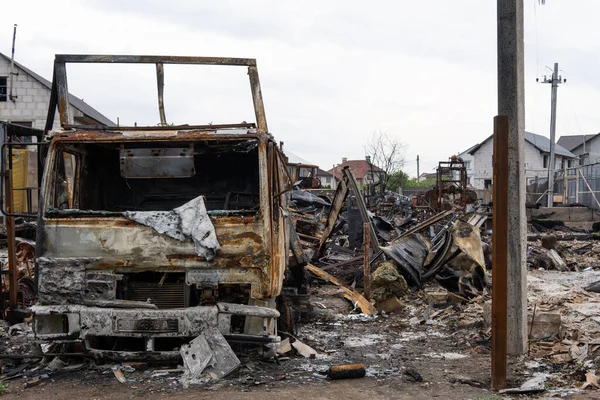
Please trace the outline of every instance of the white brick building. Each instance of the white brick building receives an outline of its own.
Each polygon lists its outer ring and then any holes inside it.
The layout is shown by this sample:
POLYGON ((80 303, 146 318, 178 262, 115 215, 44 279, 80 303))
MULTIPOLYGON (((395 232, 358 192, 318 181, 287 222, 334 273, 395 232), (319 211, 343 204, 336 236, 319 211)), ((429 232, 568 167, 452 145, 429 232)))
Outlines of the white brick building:
MULTIPOLYGON (((525 174, 528 185, 536 177, 543 178, 547 177, 550 154, 550 140, 546 137, 528 132, 525 132, 525 144, 524 148, 525 170, 525 174)), ((492 161, 493 153, 493 146, 492 135, 486 139, 486 140, 470 149, 467 153, 473 157, 472 162, 472 178, 471 183, 475 189, 480 189, 491 188, 493 173, 492 161)), ((562 169, 564 160, 566 167, 570 167, 574 166, 575 155, 556 143, 555 148, 555 169, 562 169)))
MULTIPOLYGON (((16 62, 14 70, 17 75, 13 75, 13 86, 12 91, 13 99, 10 98, 10 82, 11 62, 10 58, 0 52, 0 120, 29 126, 40 129, 44 129, 48 112, 51 89, 51 82, 47 80, 16 62)), ((74 124, 115 126, 113 122, 80 99, 69 93, 69 101, 73 120, 68 122, 74 124)), ((54 120, 54 129, 61 127, 57 114, 54 120)))

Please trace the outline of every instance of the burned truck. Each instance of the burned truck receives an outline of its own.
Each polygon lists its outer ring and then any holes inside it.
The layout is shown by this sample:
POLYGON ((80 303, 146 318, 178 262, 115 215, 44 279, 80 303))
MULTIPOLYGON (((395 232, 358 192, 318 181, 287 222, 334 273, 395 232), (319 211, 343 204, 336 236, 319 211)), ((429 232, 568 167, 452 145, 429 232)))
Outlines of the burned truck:
POLYGON ((274 302, 281 290, 287 263, 289 230, 286 218, 286 190, 290 184, 281 151, 268 131, 255 59, 143 56, 56 55, 52 93, 45 135, 45 162, 40 190, 36 246, 37 303, 32 307, 35 340, 41 342, 70 343, 86 352, 102 357, 161 359, 180 356, 179 348, 200 335, 222 336, 230 342, 264 343, 277 340, 277 310, 274 302), (143 63, 156 64, 161 125, 146 127, 75 125, 69 108, 66 67, 70 63, 143 63), (256 121, 224 125, 168 125, 164 117, 163 94, 164 64, 225 65, 247 67, 256 121), (51 130, 56 107, 62 129, 51 130))

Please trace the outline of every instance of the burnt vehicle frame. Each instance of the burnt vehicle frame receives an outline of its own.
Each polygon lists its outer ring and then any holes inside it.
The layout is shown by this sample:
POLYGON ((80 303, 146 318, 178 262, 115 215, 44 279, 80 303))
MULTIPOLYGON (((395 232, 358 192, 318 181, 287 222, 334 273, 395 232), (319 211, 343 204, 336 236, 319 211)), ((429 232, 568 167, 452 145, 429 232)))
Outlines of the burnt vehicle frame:
MULTIPOLYGON (((275 308, 275 298, 280 294, 287 265, 289 229, 286 217, 287 191, 290 185, 280 151, 268 130, 255 59, 238 58, 99 55, 56 55, 52 88, 44 142, 49 144, 40 190, 37 228, 35 277, 38 290, 38 304, 32 307, 34 318, 34 340, 85 344, 85 350, 99 356, 125 358, 158 358, 179 357, 179 353, 172 349, 206 331, 217 330, 230 341, 260 343, 278 340, 276 323, 279 313, 275 308), (196 162, 216 148, 221 152, 242 146, 255 155, 256 193, 226 193, 224 207, 211 207, 208 199, 206 213, 212 223, 221 248, 214 258, 205 260, 193 251, 189 241, 179 242, 124 216, 122 210, 95 209, 93 196, 83 208, 82 192, 87 193, 81 171, 88 173, 94 166, 81 161, 71 162, 71 185, 65 177, 67 202, 64 207, 53 207, 51 196, 55 196, 58 166, 65 153, 78 155, 87 160, 92 159, 99 146, 123 152, 129 145, 135 146, 141 144, 162 157, 174 148, 203 149, 206 153, 192 155, 196 162), (73 124, 69 105, 66 67, 67 63, 140 63, 156 65, 161 126, 141 127, 116 127, 73 124), (222 65, 247 67, 254 108, 256 123, 166 126, 162 91, 164 64, 222 65), (163 298, 144 303, 143 296, 155 296, 162 291, 166 292, 163 298), (62 129, 52 132, 56 108, 62 129), (137 295, 121 294, 135 286, 137 295), (142 247, 130 245, 136 240, 141 241, 142 247), (178 302, 166 297, 177 294, 178 302)), ((146 181, 162 179, 151 175, 146 181)))

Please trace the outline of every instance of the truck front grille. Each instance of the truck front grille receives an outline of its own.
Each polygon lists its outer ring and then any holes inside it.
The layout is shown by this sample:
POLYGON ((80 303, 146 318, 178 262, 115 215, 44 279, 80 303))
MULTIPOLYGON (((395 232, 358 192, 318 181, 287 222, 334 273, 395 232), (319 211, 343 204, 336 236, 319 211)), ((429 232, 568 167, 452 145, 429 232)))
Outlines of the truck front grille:
POLYGON ((156 305, 160 309, 184 308, 186 306, 185 297, 186 284, 182 283, 172 283, 166 282, 161 285, 157 283, 141 282, 129 282, 127 286, 127 300, 146 302, 149 298, 151 303, 156 305))

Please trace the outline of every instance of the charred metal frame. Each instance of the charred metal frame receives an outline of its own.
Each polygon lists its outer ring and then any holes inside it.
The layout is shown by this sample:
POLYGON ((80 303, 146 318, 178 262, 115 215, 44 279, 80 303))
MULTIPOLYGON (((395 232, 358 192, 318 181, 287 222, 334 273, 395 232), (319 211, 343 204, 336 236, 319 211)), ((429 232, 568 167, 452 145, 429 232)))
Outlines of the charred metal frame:
POLYGON ((69 106, 66 64, 71 63, 152 64, 156 64, 159 112, 162 124, 166 124, 162 88, 164 82, 163 65, 168 64, 215 65, 226 66, 247 66, 254 107, 258 132, 268 132, 266 119, 256 60, 248 58, 202 57, 176 56, 125 55, 69 55, 59 54, 55 56, 52 88, 48 113, 45 130, 50 131, 54 123, 55 111, 57 106, 61 125, 64 129, 70 125, 71 117, 69 106))
MULTIPOLYGON (((223 303, 217 303, 218 310, 205 306, 191 307, 182 312, 198 317, 219 315, 219 323, 222 314, 244 315, 249 317, 241 339, 247 340, 247 332, 269 332, 277 328, 264 325, 264 321, 256 326, 254 319, 277 318, 279 313, 271 308, 275 298, 281 291, 288 255, 289 225, 285 219, 286 200, 285 191, 289 185, 286 167, 281 161, 283 157, 268 130, 255 59, 234 58, 98 55, 57 55, 54 64, 54 76, 49 110, 46 122, 46 137, 50 143, 41 190, 38 224, 37 255, 40 260, 45 257, 53 263, 78 263, 86 261, 74 254, 65 254, 64 250, 72 250, 68 246, 49 248, 50 239, 56 241, 58 229, 70 229, 74 232, 83 229, 93 230, 102 224, 104 232, 114 228, 116 237, 131 229, 141 229, 132 222, 109 214, 100 216, 54 215, 47 214, 46 196, 52 183, 52 170, 59 146, 70 143, 190 142, 195 141, 228 142, 255 140, 258 144, 258 171, 260 206, 258 215, 241 217, 219 216, 215 219, 215 230, 223 232, 221 247, 229 246, 236 251, 216 257, 209 265, 194 255, 170 248, 173 254, 165 254, 165 260, 153 261, 143 266, 142 271, 172 271, 175 267, 190 274, 191 283, 203 281, 207 278, 227 284, 241 283, 251 285, 250 304, 231 304, 222 310, 223 303), (78 125, 71 124, 72 117, 69 104, 66 67, 66 63, 142 63, 155 64, 157 69, 158 103, 162 126, 140 127, 117 127, 78 125), (193 125, 167 126, 162 97, 163 64, 185 64, 243 66, 247 67, 256 119, 256 123, 216 125, 193 125), (62 129, 51 132, 57 108, 62 129), (251 245, 257 251, 249 255, 251 245), (59 258, 52 258, 52 251, 59 258)), ((83 302, 68 300, 66 307, 57 304, 50 298, 44 306, 41 301, 33 310, 36 315, 77 313, 99 318, 90 333, 95 329, 109 329, 103 334, 112 335, 105 320, 106 315, 125 312, 109 305, 90 307, 83 302)), ((138 272, 134 255, 125 254, 129 249, 123 248, 118 256, 122 260, 114 259, 112 255, 103 261, 104 252, 99 251, 96 258, 89 260, 92 269, 138 272)), ((149 318, 178 314, 175 310, 144 310, 131 311, 146 313, 149 318)), ((55 340, 59 337, 42 334, 34 328, 38 340, 55 340)), ((200 328, 196 325, 186 333, 195 336, 200 328)), ((40 275, 41 267, 36 266, 36 278, 40 275)), ((88 264, 84 264, 82 272, 86 273, 88 264)), ((101 246, 95 240, 93 246, 101 246)), ((45 268, 60 272, 56 268, 45 268)))
POLYGON ((436 172, 437 176, 436 188, 437 194, 437 210, 444 210, 444 195, 450 193, 455 194, 459 194, 461 201, 464 201, 467 188, 467 177, 466 168, 463 161, 453 159, 449 161, 440 161, 436 172), (453 176, 455 172, 459 174, 458 179, 453 176), (444 179, 449 176, 451 179, 444 179))
MULTIPOLYGON (((2 122, 0 125, 0 140, 1 144, 0 161, 0 169, 1 173, 0 184, 0 210, 4 216, 4 224, 6 231, 7 240, 9 269, 7 274, 9 278, 9 311, 6 316, 12 321, 16 322, 25 314, 22 310, 18 310, 18 290, 16 248, 16 237, 14 217, 17 216, 32 217, 30 214, 26 214, 14 213, 14 207, 12 173, 12 145, 26 146, 33 145, 39 145, 39 143, 14 143, 9 141, 16 137, 33 137, 37 138, 38 142, 42 139, 43 131, 28 127, 2 122), (5 148, 8 148, 8 156, 6 155, 5 148)), ((0 275, 0 320, 4 315, 5 307, 1 284, 4 277, 0 275)))

